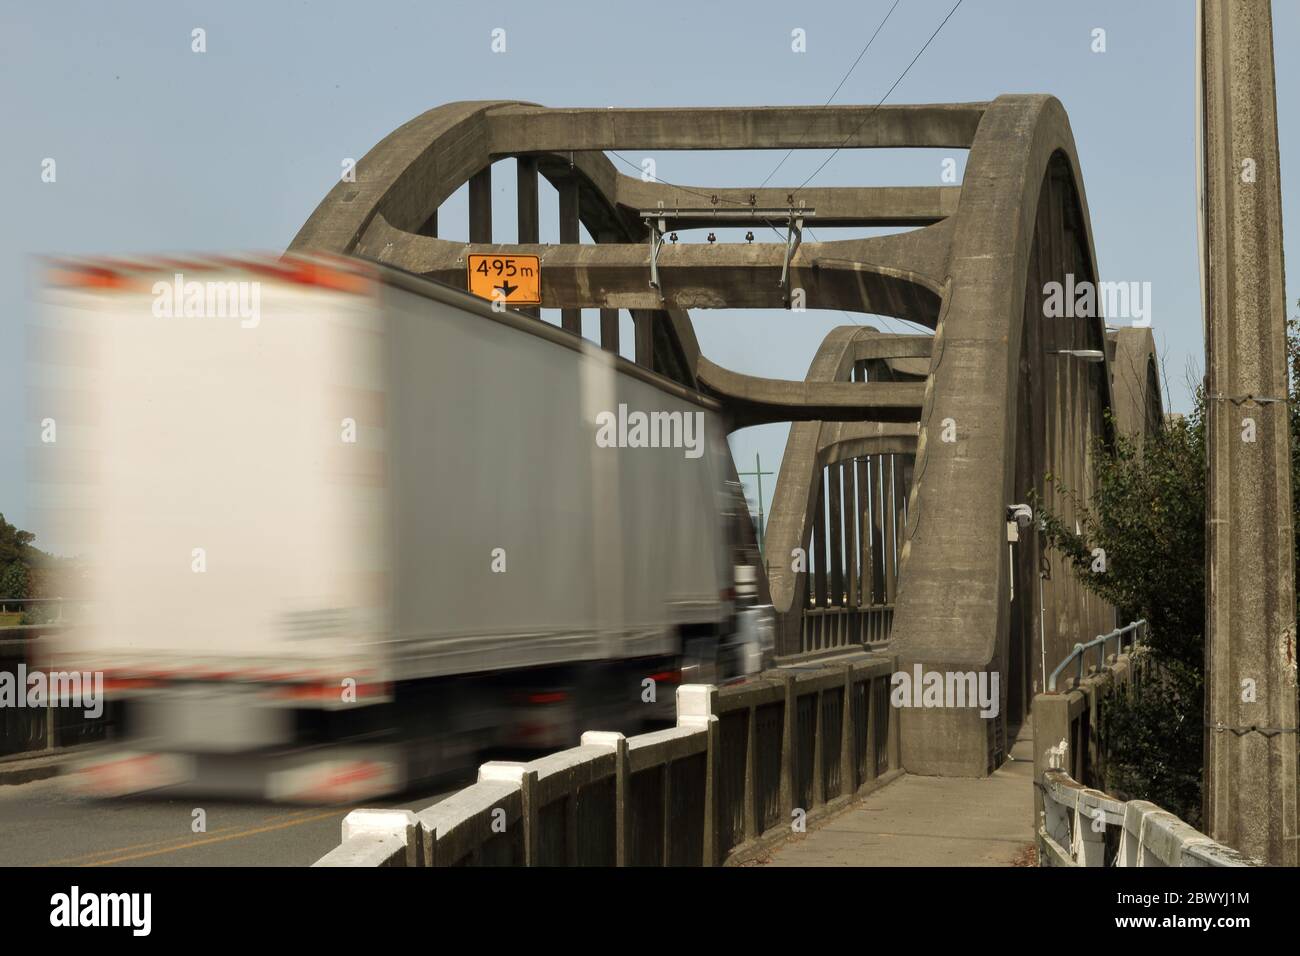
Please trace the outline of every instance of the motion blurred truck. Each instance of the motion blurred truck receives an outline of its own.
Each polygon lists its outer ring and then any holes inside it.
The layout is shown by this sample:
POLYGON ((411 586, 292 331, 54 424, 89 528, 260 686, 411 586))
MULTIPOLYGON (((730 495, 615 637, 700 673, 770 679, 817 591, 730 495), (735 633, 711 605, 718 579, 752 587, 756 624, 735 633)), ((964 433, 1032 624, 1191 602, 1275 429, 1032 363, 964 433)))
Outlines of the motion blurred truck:
POLYGON ((751 622, 739 628, 732 582, 738 517, 717 406, 698 394, 544 322, 421 278, 348 258, 252 257, 53 262, 44 294, 48 307, 33 334, 32 403, 38 419, 57 422, 57 439, 31 448, 42 521, 82 559, 77 623, 50 642, 47 668, 103 673, 116 731, 111 749, 88 757, 77 778, 93 794, 116 795, 161 789, 304 802, 365 800, 469 767, 484 749, 572 746, 583 729, 630 729, 670 715, 680 680, 726 681, 760 666, 764 650, 739 646, 737 634, 771 633, 751 622))

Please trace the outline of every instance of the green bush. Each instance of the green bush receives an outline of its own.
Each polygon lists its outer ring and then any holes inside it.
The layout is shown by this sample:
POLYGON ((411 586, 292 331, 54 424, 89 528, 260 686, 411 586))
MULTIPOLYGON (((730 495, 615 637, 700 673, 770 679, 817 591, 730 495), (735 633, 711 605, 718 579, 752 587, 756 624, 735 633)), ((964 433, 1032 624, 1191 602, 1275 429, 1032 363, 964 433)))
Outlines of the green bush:
MULTIPOLYGON (((1205 396, 1198 387, 1191 413, 1167 422, 1163 430, 1140 445, 1122 435, 1096 448, 1096 490, 1091 501, 1081 502, 1071 489, 1061 489, 1076 506, 1078 531, 1059 516, 1040 508, 1048 543, 1065 555, 1083 585, 1133 618, 1145 618, 1150 625, 1144 678, 1134 692, 1116 694, 1104 703, 1101 714, 1106 756, 1104 784, 1118 796, 1150 800, 1198 827, 1201 821, 1204 702, 1205 540, 1206 479, 1205 396), (1092 548, 1106 550, 1107 574, 1091 574, 1092 548)), ((1300 319, 1288 321, 1289 396, 1293 505, 1300 507, 1300 319)), ((1300 563, 1300 529, 1297 525, 1296 558, 1300 563)))
POLYGON ((31 596, 31 573, 29 568, 22 560, 14 559, 6 565, 0 565, 0 598, 26 598, 31 596))
POLYGON ((1106 756, 1104 785, 1116 795, 1153 801, 1195 826, 1200 819, 1204 649, 1205 449, 1203 396, 1198 392, 1192 413, 1172 421, 1142 444, 1121 435, 1096 449, 1095 494, 1085 503, 1069 489, 1061 489, 1075 504, 1077 526, 1048 510, 1040 509, 1048 543, 1063 553, 1084 586, 1124 612, 1129 619, 1145 618, 1148 623, 1148 678, 1137 693, 1115 695, 1106 702, 1101 713, 1106 756), (1093 548, 1105 549, 1107 573, 1092 574, 1093 548))

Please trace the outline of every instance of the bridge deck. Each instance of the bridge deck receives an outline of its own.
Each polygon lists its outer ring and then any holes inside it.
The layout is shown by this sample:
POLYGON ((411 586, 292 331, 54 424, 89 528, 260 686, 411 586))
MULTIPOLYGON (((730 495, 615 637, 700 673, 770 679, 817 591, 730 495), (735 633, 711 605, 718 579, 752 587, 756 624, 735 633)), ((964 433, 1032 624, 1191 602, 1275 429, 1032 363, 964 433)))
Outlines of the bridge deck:
POLYGON ((1029 848, 1033 845, 1032 726, 1027 720, 1017 738, 1009 761, 988 778, 971 778, 904 775, 803 836, 797 836, 772 852, 768 866, 996 866, 1025 865, 1029 848))

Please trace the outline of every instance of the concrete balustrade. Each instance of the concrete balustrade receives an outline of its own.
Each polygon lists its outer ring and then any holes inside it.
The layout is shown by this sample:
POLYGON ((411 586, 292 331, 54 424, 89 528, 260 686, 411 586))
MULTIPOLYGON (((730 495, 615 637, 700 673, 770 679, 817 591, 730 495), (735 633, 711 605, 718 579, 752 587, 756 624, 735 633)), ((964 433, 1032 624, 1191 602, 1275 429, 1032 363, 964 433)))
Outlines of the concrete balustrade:
POLYGON ((420 824, 413 812, 402 810, 381 810, 362 809, 349 812, 342 825, 343 838, 340 846, 314 865, 321 866, 383 867, 388 866, 407 867, 420 865, 422 848, 419 836, 420 824))
POLYGON ((1151 802, 1138 800, 1122 801, 1097 790, 1084 787, 1062 770, 1048 770, 1041 781, 1044 810, 1037 832, 1039 866, 1196 867, 1232 867, 1265 865, 1213 840, 1151 802), (1111 827, 1118 828, 1118 844, 1106 839, 1111 827))
POLYGON ((316 866, 597 865, 723 865, 757 856, 806 825, 881 786, 899 774, 896 710, 889 706, 889 675, 895 670, 894 658, 875 654, 851 662, 766 672, 758 679, 734 686, 686 685, 677 690, 677 726, 631 737, 609 732, 586 732, 576 747, 524 763, 490 762, 481 766, 477 782, 421 812, 357 810, 344 819, 342 844, 317 862, 316 866))
POLYGON ((1069 678, 1059 692, 1036 694, 1032 706, 1035 792, 1034 821, 1039 866, 1079 867, 1102 866, 1254 866, 1263 864, 1211 839, 1172 814, 1145 800, 1122 800, 1089 785, 1104 782, 1106 756, 1100 709, 1107 695, 1132 692, 1143 672, 1143 651, 1139 646, 1126 653, 1111 655, 1077 677, 1069 678))

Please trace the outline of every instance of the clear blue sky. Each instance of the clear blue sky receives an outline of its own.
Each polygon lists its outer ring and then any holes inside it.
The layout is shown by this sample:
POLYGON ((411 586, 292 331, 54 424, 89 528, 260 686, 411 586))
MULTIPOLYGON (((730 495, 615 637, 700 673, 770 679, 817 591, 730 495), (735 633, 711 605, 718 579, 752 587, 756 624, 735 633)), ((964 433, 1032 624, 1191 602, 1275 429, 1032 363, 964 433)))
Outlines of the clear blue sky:
MULTIPOLYGON (((7 137, 0 164, 8 205, 0 241, 0 513, 27 527, 25 448, 37 435, 24 404, 24 324, 34 309, 29 266, 31 254, 282 249, 337 178, 343 157, 358 158, 392 129, 430 107, 453 100, 511 98, 556 106, 791 105, 825 103, 893 0, 793 4, 758 0, 744 3, 478 2, 94 2, 7 4, 0 13, 0 121, 7 137), (191 29, 207 30, 207 53, 191 53, 191 29), (491 31, 506 29, 507 53, 491 52, 491 31), (806 30, 807 53, 791 52, 791 30, 806 30), (57 161, 57 183, 41 182, 41 161, 57 161)), ((891 104, 983 100, 1007 92, 1048 92, 1064 101, 1077 141, 1103 279, 1152 282, 1154 333, 1165 358, 1174 409, 1187 408, 1186 369, 1201 370, 1203 351, 1194 207, 1194 0, 1136 3, 1131 0, 967 0, 889 98, 891 104), (1107 52, 1091 52, 1092 30, 1106 29, 1107 52)), ((726 366, 758 374, 800 378, 827 329, 855 320, 838 312, 695 312, 696 330, 707 355, 726 366)), ((1277 76, 1291 311, 1300 295, 1300 66, 1300 3, 1274 3, 1277 76)), ((834 102, 875 103, 883 96, 952 5, 953 0, 904 0, 834 102)), ((937 184, 944 151, 842 152, 813 181, 822 184, 937 184)), ((747 185, 764 179, 780 153, 658 154, 658 176, 684 184, 747 185)), ((776 471, 787 428, 769 425, 732 436, 740 467, 751 468, 756 451, 776 471)), ((789 160, 772 184, 798 184, 826 157, 811 151, 789 160)), ((542 240, 556 241, 554 210, 546 205, 542 240)), ((445 235, 457 233, 456 201, 443 217, 445 235)), ((508 242, 515 232, 503 202, 500 236, 508 242)))

